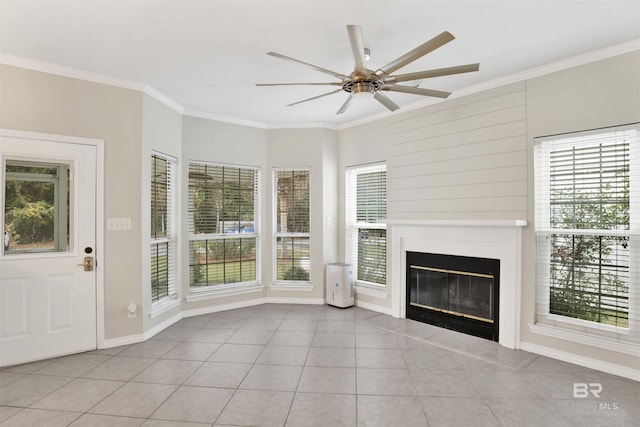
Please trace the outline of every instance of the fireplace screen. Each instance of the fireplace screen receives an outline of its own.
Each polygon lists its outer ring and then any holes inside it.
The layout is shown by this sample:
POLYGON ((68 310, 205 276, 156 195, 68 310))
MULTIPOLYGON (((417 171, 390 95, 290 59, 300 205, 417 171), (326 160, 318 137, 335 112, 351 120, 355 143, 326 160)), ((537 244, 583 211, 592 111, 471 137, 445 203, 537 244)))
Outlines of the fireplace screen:
POLYGON ((496 259, 429 253, 411 252, 407 251, 406 256, 406 318, 497 341, 499 332, 499 295, 500 261, 496 259))
POLYGON ((490 323, 494 323, 494 279, 493 275, 466 272, 411 265, 410 270, 410 306, 428 309, 490 323))

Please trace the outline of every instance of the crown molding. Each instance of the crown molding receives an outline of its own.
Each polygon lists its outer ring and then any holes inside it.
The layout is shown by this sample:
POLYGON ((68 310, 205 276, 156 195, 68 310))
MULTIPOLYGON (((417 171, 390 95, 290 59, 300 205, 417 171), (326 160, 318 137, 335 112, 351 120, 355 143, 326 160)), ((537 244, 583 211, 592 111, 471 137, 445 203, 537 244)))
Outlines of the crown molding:
POLYGON ((166 95, 146 84, 97 73, 86 71, 38 60, 0 53, 0 63, 7 65, 75 79, 141 92, 148 95, 179 113, 183 114, 185 108, 166 95))
POLYGON ((186 116, 194 117, 234 124, 263 129, 267 129, 267 125, 264 123, 258 122, 226 116, 186 109, 183 113, 186 116))
POLYGON ((185 109, 182 105, 178 103, 168 96, 152 87, 144 84, 143 92, 149 96, 160 102, 165 105, 177 112, 183 115, 185 111, 185 109))
MULTIPOLYGON (((640 38, 632 40, 597 50, 574 56, 520 72, 501 77, 488 81, 457 90, 447 99, 449 100, 466 96, 518 82, 524 81, 535 78, 616 56, 635 51, 640 50, 640 38)), ((393 112, 386 111, 378 114, 359 119, 339 125, 337 129, 341 130, 358 126, 392 116, 393 112)), ((415 110, 446 101, 432 98, 426 98, 423 100, 403 106, 394 114, 399 114, 406 112, 415 110)))
MULTIPOLYGON (((319 122, 270 124, 187 109, 166 95, 146 84, 119 78, 72 68, 37 60, 0 53, 0 63, 17 67, 118 87, 142 92, 184 115, 263 129, 322 128, 333 130, 342 130, 358 126, 406 112, 415 110, 446 101, 429 98, 403 106, 397 113, 387 111, 339 124, 335 124, 319 122)), ((464 88, 453 93, 448 99, 453 99, 473 94, 518 82, 523 81, 620 55, 634 51, 640 50, 640 38, 568 58, 464 88)))
POLYGON ((339 130, 339 126, 335 124, 323 122, 308 122, 306 123, 287 123, 267 124, 266 128, 270 130, 285 129, 294 129, 315 128, 315 129, 319 128, 331 130, 339 130))
POLYGON ((513 83, 524 81, 561 71, 595 62, 634 51, 640 50, 640 39, 634 39, 629 41, 594 51, 589 52, 529 69, 465 88, 454 93, 451 98, 456 98, 507 85, 513 83))

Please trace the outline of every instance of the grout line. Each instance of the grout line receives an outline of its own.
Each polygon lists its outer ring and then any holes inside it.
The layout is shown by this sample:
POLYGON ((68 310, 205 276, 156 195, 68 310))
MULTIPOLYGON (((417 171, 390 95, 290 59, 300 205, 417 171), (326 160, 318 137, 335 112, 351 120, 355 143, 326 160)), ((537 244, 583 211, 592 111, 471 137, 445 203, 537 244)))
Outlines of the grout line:
MULTIPOLYGON (((422 342, 445 350, 450 351, 467 356, 502 367, 510 369, 514 371, 518 371, 524 368, 536 358, 535 353, 517 366, 512 366, 500 363, 477 354, 472 353, 440 343, 423 338, 417 337, 377 325, 373 324, 368 325, 396 335, 422 342)), ((516 352, 521 350, 512 350, 516 352)))

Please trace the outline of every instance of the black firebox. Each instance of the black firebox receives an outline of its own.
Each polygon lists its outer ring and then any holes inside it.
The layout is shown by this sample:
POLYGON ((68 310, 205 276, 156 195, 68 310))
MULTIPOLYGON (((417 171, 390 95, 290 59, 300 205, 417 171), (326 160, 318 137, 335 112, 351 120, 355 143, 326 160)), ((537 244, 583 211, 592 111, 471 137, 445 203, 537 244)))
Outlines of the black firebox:
POLYGON ((488 339, 498 342, 500 260, 493 259, 415 252, 406 252, 407 318, 488 339))

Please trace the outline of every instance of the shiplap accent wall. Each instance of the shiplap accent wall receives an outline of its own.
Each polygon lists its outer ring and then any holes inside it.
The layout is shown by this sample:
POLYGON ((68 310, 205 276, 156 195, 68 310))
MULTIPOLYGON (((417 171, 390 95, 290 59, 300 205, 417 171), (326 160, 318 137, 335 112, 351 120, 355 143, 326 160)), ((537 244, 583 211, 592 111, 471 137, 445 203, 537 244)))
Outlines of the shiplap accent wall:
POLYGON ((389 218, 396 220, 439 219, 527 219, 526 84, 521 82, 478 94, 456 99, 402 115, 391 123, 391 148, 388 163, 388 194, 389 218))

